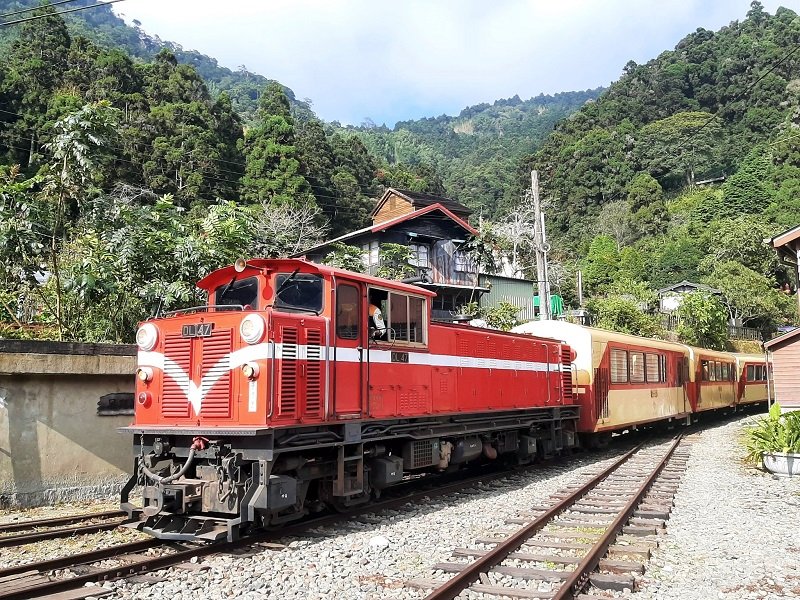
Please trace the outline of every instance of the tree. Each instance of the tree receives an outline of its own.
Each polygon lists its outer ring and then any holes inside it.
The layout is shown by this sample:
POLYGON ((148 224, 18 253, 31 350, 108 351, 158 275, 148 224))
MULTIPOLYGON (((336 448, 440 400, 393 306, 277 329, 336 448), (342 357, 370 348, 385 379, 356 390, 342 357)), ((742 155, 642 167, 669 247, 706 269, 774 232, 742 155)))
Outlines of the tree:
POLYGON ((640 303, 634 299, 617 295, 607 295, 609 296, 592 298, 587 304, 587 308, 595 317, 595 326, 600 328, 618 332, 647 337, 664 337, 664 332, 656 316, 644 312, 640 303))
POLYGON ((722 146, 723 130, 719 120, 709 113, 696 111, 680 112, 642 127, 637 136, 636 154, 642 168, 661 181, 664 187, 675 188, 682 183, 690 186, 694 184, 696 173, 711 173, 720 169, 723 163, 720 151, 722 146))
POLYGON ((510 211, 508 215, 495 226, 494 230, 501 244, 509 247, 511 265, 514 275, 521 274, 524 270, 521 261, 523 251, 530 251, 534 249, 534 233, 537 227, 534 207, 530 193, 526 193, 518 205, 510 211))
POLYGON ((728 179, 722 186, 724 211, 721 216, 736 216, 745 214, 762 213, 767 207, 776 193, 770 182, 773 170, 771 159, 762 147, 755 147, 746 157, 735 174, 728 179))
POLYGON ((245 169, 242 181, 242 197, 249 202, 258 202, 275 205, 288 204, 300 206, 314 202, 309 185, 302 173, 295 142, 294 125, 288 100, 281 85, 273 81, 266 88, 261 96, 257 116, 257 123, 247 134, 244 141, 245 169))
POLYGON ((400 280, 414 275, 418 272, 411 262, 412 257, 410 248, 406 245, 391 243, 385 243, 380 245, 379 252, 379 264, 376 274, 379 277, 387 279, 400 280))
POLYGON ((594 237, 589 247, 588 253, 582 264, 584 284, 590 292, 598 291, 612 282, 619 267, 619 254, 615 240, 606 234, 594 237))
POLYGON ((366 270, 362 257, 363 251, 358 247, 345 244, 341 242, 336 242, 331 245, 332 250, 324 259, 323 264, 333 267, 363 274, 366 270))
POLYGON ((616 242, 618 251, 622 250, 623 246, 632 238, 634 232, 631 221, 631 205, 629 200, 620 200, 604 204, 596 221, 597 226, 597 230, 600 234, 612 237, 616 242))
POLYGON ((50 244, 50 260, 55 298, 52 308, 53 315, 57 322, 60 340, 66 334, 66 321, 62 309, 62 285, 59 266, 59 241, 64 235, 65 223, 68 217, 77 218, 80 200, 87 194, 87 187, 98 175, 98 156, 111 138, 118 113, 105 100, 94 104, 89 104, 55 122, 53 140, 44 146, 52 155, 51 173, 45 181, 43 193, 55 202, 54 219, 50 244))
POLYGON ((722 292, 724 304, 731 322, 745 326, 755 322, 762 326, 773 326, 791 319, 794 309, 794 303, 791 298, 780 292, 771 281, 762 275, 733 260, 719 262, 713 259, 706 259, 701 265, 701 269, 707 273, 706 282, 722 292))
POLYGON ((314 205, 297 206, 289 204, 275 206, 265 205, 253 205, 252 232, 253 240, 251 246, 253 252, 257 255, 267 257, 281 257, 292 256, 323 241, 328 233, 328 227, 323 222, 320 209, 314 205))
POLYGON ((726 314, 725 308, 715 296, 703 290, 699 290, 683 295, 677 313, 679 319, 678 336, 681 341, 688 344, 705 348, 723 350, 728 341, 726 314))

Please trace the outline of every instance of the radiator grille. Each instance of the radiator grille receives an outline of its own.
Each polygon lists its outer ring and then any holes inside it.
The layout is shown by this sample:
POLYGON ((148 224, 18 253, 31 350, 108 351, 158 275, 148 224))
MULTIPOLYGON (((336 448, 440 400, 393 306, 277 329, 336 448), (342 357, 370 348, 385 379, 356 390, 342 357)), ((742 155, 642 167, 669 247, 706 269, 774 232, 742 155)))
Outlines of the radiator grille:
POLYGON ((573 390, 573 376, 571 364, 571 351, 569 346, 563 345, 561 347, 561 373, 562 393, 563 399, 565 404, 572 404, 575 402, 575 398, 573 390))
POLYGON ((226 418, 231 416, 231 388, 230 357, 232 338, 231 330, 214 331, 211 337, 198 339, 199 343, 202 339, 202 402, 200 416, 214 418, 226 418))
POLYGON ((306 374, 306 391, 305 414, 309 416, 319 416, 322 408, 322 352, 321 348, 322 340, 322 333, 318 330, 310 329, 306 331, 307 342, 306 359, 307 357, 306 374))
POLYGON ((167 334, 165 338, 164 350, 165 355, 162 406, 162 416, 173 418, 189 418, 188 387, 191 370, 192 347, 190 338, 184 338, 177 334, 167 334))
POLYGON ((295 416, 297 407, 298 388, 297 384, 298 376, 298 331, 296 327, 283 326, 281 329, 282 349, 280 373, 280 395, 278 407, 278 416, 295 416))
POLYGON ((418 440, 407 442, 403 448, 403 463, 405 468, 410 469, 421 468, 431 466, 439 462, 439 439, 429 439, 427 440, 418 440))

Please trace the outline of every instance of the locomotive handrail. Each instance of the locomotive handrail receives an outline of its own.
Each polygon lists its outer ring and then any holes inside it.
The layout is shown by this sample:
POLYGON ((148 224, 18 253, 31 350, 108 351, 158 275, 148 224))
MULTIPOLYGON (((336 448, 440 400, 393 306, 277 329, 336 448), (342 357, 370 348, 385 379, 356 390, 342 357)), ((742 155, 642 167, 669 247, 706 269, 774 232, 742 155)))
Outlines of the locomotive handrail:
POLYGON ((193 311, 197 312, 203 310, 213 309, 218 310, 236 310, 243 311, 245 307, 240 304, 229 304, 224 305, 201 305, 172 311, 164 312, 162 316, 167 317, 181 314, 185 314, 193 311))

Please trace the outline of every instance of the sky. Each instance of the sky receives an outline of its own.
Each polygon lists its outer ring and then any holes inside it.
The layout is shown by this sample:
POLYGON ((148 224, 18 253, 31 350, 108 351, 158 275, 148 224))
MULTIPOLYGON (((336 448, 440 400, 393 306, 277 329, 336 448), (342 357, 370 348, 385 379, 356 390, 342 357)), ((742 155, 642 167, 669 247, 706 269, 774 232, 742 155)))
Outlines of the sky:
MULTIPOLYGON (((467 106, 517 95, 524 99, 538 95, 606 86, 618 78, 629 59, 644 64, 699 27, 715 30, 747 15, 750 0, 230 0, 127 0, 113 6, 115 11, 129 22, 136 18, 147 33, 214 57, 221 65, 236 70, 240 65, 290 87, 299 99, 310 99, 316 114, 326 120, 358 125, 367 119, 392 126, 396 121, 449 114, 454 116, 467 106)), ((761 0, 771 14, 781 5, 800 13, 800 0, 761 0)))

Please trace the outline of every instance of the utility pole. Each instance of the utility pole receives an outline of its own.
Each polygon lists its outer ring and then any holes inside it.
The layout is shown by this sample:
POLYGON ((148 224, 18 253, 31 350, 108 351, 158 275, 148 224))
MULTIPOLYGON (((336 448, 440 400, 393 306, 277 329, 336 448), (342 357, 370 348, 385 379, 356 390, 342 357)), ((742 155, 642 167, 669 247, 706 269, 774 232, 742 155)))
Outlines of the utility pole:
POLYGON ((547 269, 547 253, 550 249, 545 240, 544 223, 544 215, 541 210, 541 204, 539 190, 538 171, 531 170, 531 189, 534 205, 535 216, 534 237, 537 271, 537 284, 540 312, 540 320, 549 320, 551 317, 549 283, 547 269))

